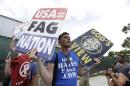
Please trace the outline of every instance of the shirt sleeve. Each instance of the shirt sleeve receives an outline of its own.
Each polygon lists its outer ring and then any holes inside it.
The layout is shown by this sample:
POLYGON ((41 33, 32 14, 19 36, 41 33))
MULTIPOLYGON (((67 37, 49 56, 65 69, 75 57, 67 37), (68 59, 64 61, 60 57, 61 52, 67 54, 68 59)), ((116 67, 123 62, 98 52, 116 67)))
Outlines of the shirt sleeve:
POLYGON ((56 59, 56 55, 59 55, 55 52, 52 57, 52 59, 47 62, 50 63, 55 63, 56 59))
POLYGON ((37 64, 35 62, 31 62, 33 63, 30 63, 31 73, 31 75, 35 75, 38 71, 37 64))

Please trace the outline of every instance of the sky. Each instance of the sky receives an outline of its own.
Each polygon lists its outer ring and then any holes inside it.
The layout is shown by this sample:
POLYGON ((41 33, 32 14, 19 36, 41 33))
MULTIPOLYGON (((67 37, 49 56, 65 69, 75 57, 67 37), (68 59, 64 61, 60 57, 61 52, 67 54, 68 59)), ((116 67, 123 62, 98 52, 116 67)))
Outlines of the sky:
POLYGON ((28 21, 30 21, 37 9, 42 8, 53 8, 51 7, 58 8, 56 7, 60 8, 61 7, 68 8, 68 12, 67 13, 66 18, 63 25, 62 26, 61 32, 66 31, 70 33, 71 37, 72 40, 79 36, 85 32, 93 28, 100 32, 102 34, 114 43, 114 46, 108 51, 119 51, 125 48, 120 47, 126 37, 130 35, 129 34, 127 35, 125 34, 121 31, 123 27, 129 23, 130 23, 130 0, 0 0, 0 14, 10 17, 23 22, 28 21))

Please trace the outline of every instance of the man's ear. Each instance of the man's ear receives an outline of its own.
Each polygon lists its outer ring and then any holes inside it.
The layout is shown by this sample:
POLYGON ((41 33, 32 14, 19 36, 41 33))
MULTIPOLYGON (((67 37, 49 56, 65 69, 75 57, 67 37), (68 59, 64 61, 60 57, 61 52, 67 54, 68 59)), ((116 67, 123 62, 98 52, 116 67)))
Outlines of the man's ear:
POLYGON ((61 45, 61 41, 59 39, 58 41, 58 45, 61 45))

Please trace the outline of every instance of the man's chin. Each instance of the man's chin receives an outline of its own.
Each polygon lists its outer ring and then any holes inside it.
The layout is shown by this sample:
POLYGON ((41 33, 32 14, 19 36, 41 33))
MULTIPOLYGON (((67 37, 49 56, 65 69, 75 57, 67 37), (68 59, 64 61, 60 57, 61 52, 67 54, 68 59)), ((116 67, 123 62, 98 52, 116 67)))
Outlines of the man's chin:
POLYGON ((65 48, 70 48, 72 46, 70 45, 66 45, 65 48))

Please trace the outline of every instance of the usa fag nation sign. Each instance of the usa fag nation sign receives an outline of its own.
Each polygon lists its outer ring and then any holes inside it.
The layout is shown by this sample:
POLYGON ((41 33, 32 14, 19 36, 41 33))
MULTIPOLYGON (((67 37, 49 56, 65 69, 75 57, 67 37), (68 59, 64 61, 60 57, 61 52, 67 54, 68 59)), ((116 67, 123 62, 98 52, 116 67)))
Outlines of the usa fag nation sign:
POLYGON ((37 49, 38 53, 37 55, 40 57, 47 59, 51 59, 52 53, 53 55, 54 49, 56 44, 60 29, 61 23, 65 18, 67 11, 67 9, 65 8, 44 8, 37 10, 35 14, 32 19, 32 21, 27 30, 28 31, 23 32, 23 34, 19 40, 16 45, 16 51, 20 52, 25 53, 30 50, 33 49, 37 49))
POLYGON ((74 50, 79 57, 82 62, 87 66, 89 67, 93 66, 94 62, 93 58, 94 59, 95 58, 102 57, 113 45, 114 44, 100 33, 94 29, 92 29, 87 32, 83 34, 74 40, 73 40, 71 48, 74 50))

